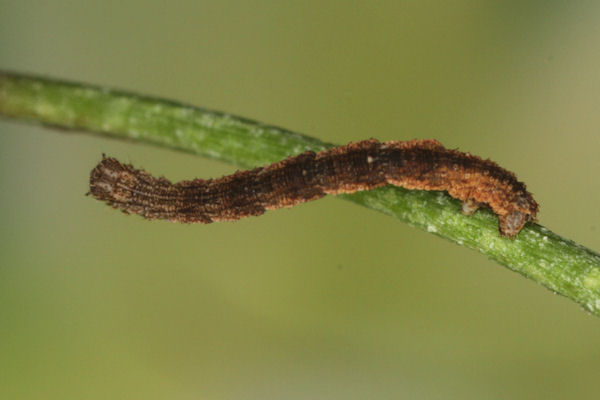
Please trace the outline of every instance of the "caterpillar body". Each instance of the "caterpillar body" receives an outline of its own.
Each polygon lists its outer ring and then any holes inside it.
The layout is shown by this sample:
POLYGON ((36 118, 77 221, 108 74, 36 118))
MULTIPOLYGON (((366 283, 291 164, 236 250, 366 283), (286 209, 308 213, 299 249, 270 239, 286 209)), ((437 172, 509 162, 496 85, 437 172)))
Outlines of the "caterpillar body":
POLYGON ((156 178, 141 170, 106 156, 92 171, 90 177, 90 192, 93 196, 126 213, 137 214, 149 219, 162 219, 186 223, 209 223, 219 221, 233 221, 244 217, 261 215, 266 211, 291 206, 320 198, 328 194, 351 193, 362 190, 369 190, 389 184, 410 189, 447 191, 449 195, 463 201, 463 213, 470 214, 483 205, 488 205, 499 218, 499 230, 502 235, 513 238, 517 235, 527 221, 535 220, 539 205, 513 173, 502 168, 495 163, 471 154, 444 148, 437 140, 420 140, 380 142, 374 139, 332 148, 317 153, 309 151, 263 167, 242 171, 216 179, 196 179, 172 183, 164 178, 156 178))

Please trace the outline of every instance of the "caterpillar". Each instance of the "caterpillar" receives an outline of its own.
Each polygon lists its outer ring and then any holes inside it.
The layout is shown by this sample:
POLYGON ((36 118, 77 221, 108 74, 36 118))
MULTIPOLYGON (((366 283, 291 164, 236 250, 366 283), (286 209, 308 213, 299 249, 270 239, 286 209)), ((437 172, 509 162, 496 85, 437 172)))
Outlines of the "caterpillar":
POLYGON ((471 154, 445 148, 436 139, 380 142, 374 138, 318 152, 308 151, 266 166, 239 172, 216 179, 195 179, 173 183, 162 177, 156 178, 144 171, 105 156, 90 173, 90 192, 95 198, 129 214, 137 214, 149 219, 161 219, 185 223, 206 223, 237 220, 244 217, 262 215, 265 211, 291 206, 320 198, 328 194, 340 194, 372 189, 389 184, 411 189, 447 191, 449 195, 462 201, 464 213, 470 215, 482 206, 488 206, 499 218, 499 230, 501 235, 514 239, 526 222, 536 220, 538 205, 523 183, 518 181, 515 174, 502 168, 495 163, 471 154))

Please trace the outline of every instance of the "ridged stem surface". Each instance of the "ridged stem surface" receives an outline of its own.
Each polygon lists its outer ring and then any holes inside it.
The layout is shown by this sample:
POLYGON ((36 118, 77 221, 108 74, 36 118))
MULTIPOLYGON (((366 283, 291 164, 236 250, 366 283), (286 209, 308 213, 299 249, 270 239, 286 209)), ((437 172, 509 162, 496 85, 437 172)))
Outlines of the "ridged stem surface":
MULTIPOLYGON (((145 142, 223 160, 245 168, 269 164, 308 150, 317 152, 333 145, 283 129, 230 115, 163 100, 98 87, 18 74, 0 72, 0 116, 67 129, 91 132, 111 137, 145 142)), ((600 316, 600 255, 554 233, 539 225, 528 223, 514 240, 499 236, 496 216, 488 210, 480 210, 471 216, 462 215, 460 202, 441 192, 409 190, 387 186, 340 197, 393 216, 407 223, 457 243, 477 250, 503 265, 578 303, 591 313, 600 316)), ((377 137, 377 132, 369 132, 369 136, 377 137)))

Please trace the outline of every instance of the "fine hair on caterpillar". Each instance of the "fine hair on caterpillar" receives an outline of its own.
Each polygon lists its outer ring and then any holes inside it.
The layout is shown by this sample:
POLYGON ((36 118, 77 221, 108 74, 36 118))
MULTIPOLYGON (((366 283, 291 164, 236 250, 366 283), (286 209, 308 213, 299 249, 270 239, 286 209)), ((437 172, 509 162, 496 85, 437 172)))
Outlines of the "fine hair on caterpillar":
POLYGON ((327 194, 340 194, 372 189, 389 184, 410 189, 447 191, 449 195, 462 201, 464 214, 471 214, 481 206, 489 206, 499 218, 499 231, 503 235, 514 239, 527 221, 535 221, 538 205, 523 183, 518 181, 515 175, 492 162, 470 154, 444 148, 437 140, 419 140, 380 142, 374 139, 359 142, 333 148, 316 153, 309 151, 263 167, 242 171, 216 179, 197 179, 173 183, 162 177, 158 178, 110 157, 105 157, 92 171, 90 177, 90 192, 93 196, 126 213, 137 214, 149 219, 161 219, 185 223, 206 223, 237 220, 244 217, 261 215, 266 211, 294 205, 323 197, 327 194))

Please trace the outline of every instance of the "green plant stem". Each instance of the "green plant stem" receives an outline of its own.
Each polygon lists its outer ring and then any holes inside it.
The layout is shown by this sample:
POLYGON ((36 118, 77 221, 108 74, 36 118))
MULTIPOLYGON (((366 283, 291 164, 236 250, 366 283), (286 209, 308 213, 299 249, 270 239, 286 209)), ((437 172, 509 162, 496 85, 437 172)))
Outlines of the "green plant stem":
MULTIPOLYGON (((238 117, 160 99, 151 98, 97 87, 17 74, 0 72, 0 116, 67 129, 93 132, 101 135, 144 142, 223 160, 245 168, 264 165, 307 150, 319 151, 334 146, 313 138, 238 117)), ((412 191, 394 187, 386 187, 340 197, 393 216, 409 224, 470 248, 476 249, 501 264, 580 304, 591 313, 600 316, 600 255, 573 242, 565 239, 537 224, 528 224, 513 241, 498 234, 497 217, 487 210, 481 210, 470 216, 462 215, 459 202, 440 192, 412 191)))

